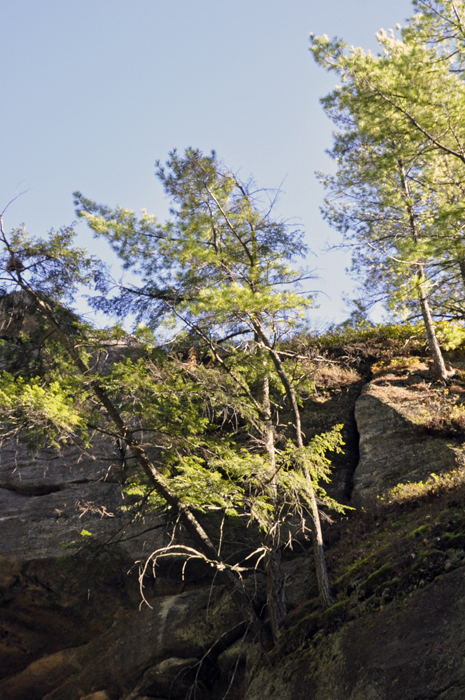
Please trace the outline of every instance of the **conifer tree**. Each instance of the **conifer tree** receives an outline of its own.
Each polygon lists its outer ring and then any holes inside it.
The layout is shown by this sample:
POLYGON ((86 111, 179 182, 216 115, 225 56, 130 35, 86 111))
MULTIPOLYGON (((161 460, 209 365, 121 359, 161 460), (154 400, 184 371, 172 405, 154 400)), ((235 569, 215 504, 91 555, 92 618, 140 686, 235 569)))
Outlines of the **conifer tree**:
MULTIPOLYGON (((157 164, 157 174, 173 203, 172 219, 163 224, 147 213, 140 220, 131 212, 121 208, 113 210, 75 194, 78 216, 85 217, 96 235, 104 236, 123 261, 125 267, 135 272, 142 280, 141 284, 117 285, 117 295, 101 297, 96 303, 98 308, 123 315, 134 314, 137 320, 155 330, 171 322, 173 328, 183 328, 198 345, 201 353, 208 353, 230 378, 238 393, 248 400, 263 423, 261 441, 275 475, 275 441, 270 402, 270 384, 277 385, 287 398, 293 426, 292 458, 299 467, 303 479, 301 485, 311 521, 317 577, 322 601, 328 607, 332 601, 325 562, 320 518, 315 490, 318 477, 317 463, 304 443, 298 395, 278 344, 301 322, 311 300, 295 290, 295 285, 306 278, 306 272, 292 269, 290 263, 305 252, 301 232, 271 217, 269 207, 252 182, 243 183, 217 160, 216 155, 208 156, 189 148, 183 156, 172 153, 166 167, 157 164), (255 398, 246 375, 253 365, 263 400, 255 398)), ((274 511, 267 525, 263 524, 267 546, 267 563, 274 572, 271 612, 276 630, 285 612, 279 581, 279 521, 274 511)), ((330 438, 335 449, 339 439, 334 436, 330 438)))
MULTIPOLYGON (((83 250, 72 246, 74 231, 69 227, 56 232, 52 231, 47 239, 32 238, 22 228, 7 236, 3 223, 4 211, 0 218, 0 238, 3 248, 0 254, 0 279, 5 295, 21 290, 45 322, 46 336, 40 343, 47 342, 53 337, 63 351, 61 360, 44 378, 16 375, 3 371, 0 382, 0 413, 5 437, 24 435, 39 444, 58 446, 77 435, 85 436, 89 428, 100 430, 123 442, 129 449, 153 490, 163 502, 173 509, 207 561, 217 568, 219 576, 249 627, 255 634, 264 649, 271 649, 272 639, 256 612, 241 582, 231 568, 224 563, 217 549, 198 519, 158 464, 150 458, 139 436, 141 432, 140 421, 125 409, 124 393, 131 364, 121 367, 119 363, 109 376, 102 377, 95 365, 90 362, 101 341, 114 336, 114 332, 100 334, 85 324, 79 324, 71 335, 63 322, 61 310, 64 302, 71 303, 80 285, 88 285, 92 279, 98 279, 102 271, 102 264, 83 250)), ((198 422, 196 412, 185 415, 186 404, 170 418, 168 408, 170 401, 157 396, 159 384, 145 380, 146 373, 143 364, 131 373, 130 386, 140 383, 151 391, 147 416, 153 420, 148 432, 172 428, 170 439, 176 453, 182 450, 182 443, 186 433, 192 432, 191 421, 198 422), (176 445, 176 433, 182 439, 176 445)))
POLYGON ((445 380, 448 376, 434 330, 433 315, 463 317, 464 297, 463 276, 463 208, 462 204, 463 174, 462 142, 465 135, 461 118, 465 104, 465 87, 459 76, 449 70, 449 63, 440 56, 436 47, 424 43, 412 29, 415 18, 399 40, 381 31, 377 36, 383 52, 376 56, 357 48, 347 52, 343 41, 312 36, 311 49, 317 63, 341 76, 342 84, 323 100, 324 108, 339 128, 331 154, 337 164, 337 175, 322 178, 330 193, 323 209, 330 223, 343 233, 346 243, 354 247, 354 271, 365 273, 365 285, 368 290, 388 297, 391 308, 418 308, 424 321, 437 376, 445 380))

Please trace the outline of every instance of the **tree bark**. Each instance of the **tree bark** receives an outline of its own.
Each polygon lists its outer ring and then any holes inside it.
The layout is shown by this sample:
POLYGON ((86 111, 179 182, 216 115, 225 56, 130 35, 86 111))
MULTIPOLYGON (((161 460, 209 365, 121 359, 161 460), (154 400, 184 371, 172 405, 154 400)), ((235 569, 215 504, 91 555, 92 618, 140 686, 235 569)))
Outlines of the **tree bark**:
POLYGON ((418 292, 420 303, 421 311, 427 334, 428 344, 430 352, 433 358, 434 372, 436 378, 446 382, 449 375, 445 365, 440 346, 438 342, 430 309, 427 297, 424 291, 425 277, 424 270, 422 265, 418 265, 417 280, 418 292))
POLYGON ((458 261, 460 272, 461 277, 463 286, 465 287, 465 258, 461 257, 458 261))
MULTIPOLYGON (((416 263, 417 277, 417 288, 421 311, 427 335, 429 349, 433 359, 434 369, 434 373, 437 378, 443 381, 448 380, 448 374, 437 338, 427 296, 425 291, 426 278, 423 263, 416 263)), ((410 232, 415 243, 419 242, 420 236, 418 231, 416 214, 413 205, 408 182, 402 159, 400 157, 398 162, 403 194, 405 199, 409 220, 410 232)))

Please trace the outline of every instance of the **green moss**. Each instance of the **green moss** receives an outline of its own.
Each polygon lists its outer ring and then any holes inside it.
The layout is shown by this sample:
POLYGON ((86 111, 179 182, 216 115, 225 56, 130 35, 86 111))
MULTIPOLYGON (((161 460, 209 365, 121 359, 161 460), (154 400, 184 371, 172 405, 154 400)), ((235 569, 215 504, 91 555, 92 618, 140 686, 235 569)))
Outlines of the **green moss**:
POLYGON ((362 559, 358 560, 354 563, 346 566, 346 571, 335 581, 336 585, 339 585, 349 579, 353 577, 356 573, 360 572, 363 567, 373 558, 374 554, 372 553, 362 559))
POLYGON ((415 562, 412 567, 412 571, 414 571, 421 567, 425 565, 425 560, 429 560, 430 562, 434 562, 444 558, 444 552, 440 550, 436 549, 427 549, 425 550, 420 550, 418 554, 415 562))
POLYGON ((388 588, 394 590, 398 588, 401 583, 401 578, 397 576, 394 577, 394 578, 386 580, 380 585, 379 590, 381 592, 388 588))
POLYGON ((341 611, 341 610, 346 608, 349 602, 349 599, 345 599, 336 603, 332 606, 329 608, 325 610, 323 614, 326 616, 333 615, 333 614, 341 611))
MULTIPOLYGON (((462 517, 458 517, 455 521, 451 521, 450 520, 449 525, 454 533, 460 533, 465 532, 465 518, 461 516, 462 517)), ((449 533, 444 533, 447 534, 451 534, 449 533)))
POLYGON ((292 625, 287 628, 286 638, 290 639, 303 636, 308 637, 319 629, 321 622, 321 612, 314 612, 299 619, 292 625))
POLYGON ((393 570, 393 565, 386 563, 379 569, 373 573, 366 579, 365 584, 366 585, 372 584, 376 582, 381 582, 379 581, 385 580, 387 574, 390 574, 393 570))
POLYGON ((465 534, 458 532, 460 533, 444 533, 443 537, 448 548, 461 549, 465 548, 465 534))
POLYGON ((421 526, 410 532, 407 536, 409 538, 415 538, 419 536, 427 530, 428 530, 428 526, 426 525, 421 525, 421 526))

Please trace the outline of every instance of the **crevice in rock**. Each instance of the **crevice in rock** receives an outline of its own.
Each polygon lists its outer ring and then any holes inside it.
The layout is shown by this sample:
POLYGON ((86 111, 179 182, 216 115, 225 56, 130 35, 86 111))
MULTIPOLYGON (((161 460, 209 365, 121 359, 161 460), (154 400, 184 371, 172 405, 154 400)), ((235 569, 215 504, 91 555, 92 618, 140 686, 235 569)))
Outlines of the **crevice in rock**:
POLYGON ((366 384, 366 382, 361 383, 351 410, 349 418, 345 426, 346 440, 346 449, 349 453, 347 463, 346 479, 344 489, 344 497, 350 503, 354 486, 354 476, 360 461, 360 435, 355 415, 355 406, 366 384))
POLYGON ((19 495, 27 497, 38 497, 66 490, 80 485, 91 484, 107 484, 120 483, 116 480, 114 481, 99 479, 79 479, 77 480, 68 482, 64 482, 60 484, 35 484, 15 482, 0 482, 0 489, 3 489, 17 493, 19 495))
POLYGON ((14 492, 22 496, 29 497, 33 497, 46 495, 64 490, 66 486, 62 484, 38 484, 2 483, 0 481, 0 488, 14 492))
POLYGON ((360 436, 355 416, 355 405, 349 420, 346 426, 347 431, 351 437, 351 459, 347 466, 346 479, 344 493, 345 498, 350 502, 354 486, 354 476, 360 460, 360 450, 359 446, 360 440, 360 436))
POLYGON ((355 410, 357 402, 366 386, 373 380, 372 366, 377 357, 369 357, 364 359, 359 365, 358 369, 362 378, 357 389, 355 399, 351 408, 349 419, 346 424, 346 431, 349 436, 345 443, 349 443, 350 451, 350 458, 347 463, 346 480, 345 484, 344 495, 349 504, 351 500, 354 487, 354 476, 360 462, 360 434, 355 416, 355 410))

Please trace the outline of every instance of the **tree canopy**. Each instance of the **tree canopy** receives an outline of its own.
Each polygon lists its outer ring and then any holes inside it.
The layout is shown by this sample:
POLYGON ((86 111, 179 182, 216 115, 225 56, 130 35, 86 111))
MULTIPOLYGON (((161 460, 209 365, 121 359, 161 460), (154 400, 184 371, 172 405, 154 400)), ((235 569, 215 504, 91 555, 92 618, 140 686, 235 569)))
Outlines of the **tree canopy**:
MULTIPOLYGON (((146 213, 140 220, 130 211, 98 205, 76 192, 77 215, 85 218, 96 234, 107 238, 128 269, 132 269, 143 280, 140 286, 118 286, 114 298, 102 297, 94 302, 98 308, 122 314, 132 313, 152 331, 168 324, 189 338, 201 356, 208 356, 226 375, 247 409, 238 413, 244 417, 253 415, 255 438, 262 445, 268 459, 270 494, 270 519, 262 519, 262 528, 274 542, 263 545, 274 557, 278 555, 281 482, 290 472, 280 466, 284 455, 290 455, 302 474, 299 488, 296 481, 291 491, 304 495, 298 507, 308 511, 311 517, 320 592, 327 605, 331 598, 324 560, 322 536, 315 490, 323 463, 310 454, 304 444, 297 388, 278 345, 302 322, 312 301, 308 294, 301 293, 295 286, 310 276, 305 270, 296 270, 291 264, 306 251, 301 232, 272 217, 272 202, 252 182, 244 183, 218 161, 215 153, 207 156, 189 148, 182 157, 173 151, 165 168, 157 163, 157 174, 174 205, 171 220, 162 224, 146 213), (278 416, 282 393, 286 395, 294 423, 294 441, 277 434, 274 416, 278 416), (276 440, 285 440, 288 446, 277 455, 276 440)), ((328 447, 337 448, 340 438, 336 432, 328 436, 321 457, 328 447)), ((276 619, 283 619, 285 608, 280 602, 276 619)))
POLYGON ((349 49, 342 40, 311 36, 311 50, 317 63, 341 76, 342 84, 322 100, 325 111, 338 127, 331 154, 338 170, 334 176, 320 176, 330 193, 325 202, 324 215, 344 236, 345 244, 353 248, 353 271, 364 276, 365 299, 382 300, 401 315, 419 313, 423 317, 438 376, 447 380, 447 374, 434 331, 433 317, 463 318, 464 301, 463 206, 464 131, 462 117, 465 101, 464 83, 457 65, 459 48, 456 39, 448 38, 449 50, 434 32, 442 10, 452 11, 452 3, 416 3, 426 11, 414 16, 402 31, 400 40, 382 30, 377 36, 381 51, 376 56, 361 49, 349 49))

